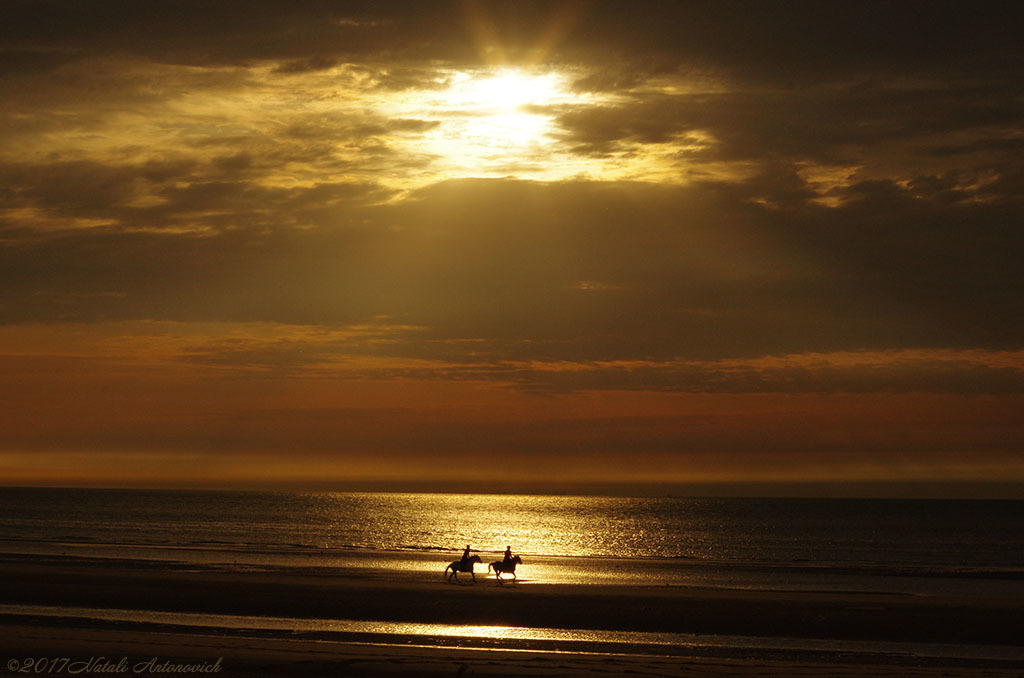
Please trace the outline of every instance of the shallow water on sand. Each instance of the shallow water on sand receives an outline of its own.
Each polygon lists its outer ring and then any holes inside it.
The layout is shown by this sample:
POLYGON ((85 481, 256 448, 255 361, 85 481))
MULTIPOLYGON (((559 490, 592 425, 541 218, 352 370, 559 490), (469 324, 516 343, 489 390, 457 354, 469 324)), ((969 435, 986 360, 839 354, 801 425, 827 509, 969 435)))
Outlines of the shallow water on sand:
MULTIPOLYGON (((975 598, 1024 599, 1024 575, 1012 570, 947 570, 826 565, 803 563, 741 563, 729 561, 695 561, 653 558, 630 559, 544 556, 527 556, 518 568, 515 580, 503 575, 507 586, 531 587, 540 584, 561 584, 595 586, 683 587, 745 590, 862 593, 893 593, 911 595, 951 595, 975 598)), ((136 563, 169 563, 179 568, 208 568, 233 571, 314 572, 346 578, 348 574, 394 581, 445 581, 446 565, 459 555, 430 552, 425 553, 363 550, 262 552, 210 547, 194 548, 7 540, 0 542, 0 554, 97 560, 115 566, 136 563)), ((474 567, 475 580, 463 573, 460 581, 499 584, 484 562, 474 567)))
POLYGON ((325 639, 392 644, 445 644, 473 646, 476 640, 500 642, 486 645, 491 649, 527 649, 557 652, 654 653, 683 653, 696 650, 723 650, 722 654, 729 655, 734 651, 782 651, 845 655, 858 654, 896 657, 976 659, 1024 662, 1024 647, 996 645, 973 645, 693 634, 479 625, 437 624, 326 619, 315 619, 167 612, 162 611, 0 604, 0 615, 71 619, 81 622, 120 622, 178 628, 198 628, 225 632, 237 630, 279 632, 290 637, 306 633, 325 639))

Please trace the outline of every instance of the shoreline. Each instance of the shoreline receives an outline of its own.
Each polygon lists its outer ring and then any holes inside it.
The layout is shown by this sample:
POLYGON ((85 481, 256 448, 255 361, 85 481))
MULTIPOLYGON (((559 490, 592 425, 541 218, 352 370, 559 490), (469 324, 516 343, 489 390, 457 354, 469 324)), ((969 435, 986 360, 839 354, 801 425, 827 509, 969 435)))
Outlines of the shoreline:
POLYGON ((498 586, 492 579, 464 585, 448 584, 439 572, 401 572, 359 568, 276 569, 236 571, 187 563, 20 556, 0 555, 0 647, 9 658, 37 656, 114 656, 225 659, 225 669, 247 676, 304 675, 454 675, 464 666, 476 676, 624 674, 690 676, 1019 676, 1024 670, 1024 648, 1016 628, 1024 613, 1024 600, 975 597, 796 591, 764 591, 634 584, 575 585, 528 582, 498 586), (235 620, 199 620, 203 616, 229 615, 235 620), (274 617, 277 628, 259 628, 274 617))
MULTIPOLYGON (((1024 597, 1024 567, 959 565, 933 566, 899 564, 716 560, 652 556, 633 558, 605 558, 524 554, 526 560, 519 574, 519 583, 600 586, 662 585, 694 589, 862 595, 960 595, 973 598, 1024 597)), ((175 545, 0 539, 0 563, 32 562, 121 567, 133 569, 164 568, 171 570, 206 569, 211 571, 354 576, 377 579, 433 581, 448 562, 459 559, 459 552, 448 552, 359 548, 304 549, 280 549, 236 548, 224 545, 175 545)), ((500 552, 481 551, 485 556, 476 573, 477 581, 491 579, 486 562, 500 559, 500 552)))
POLYGON ((1020 646, 1019 620, 1024 617, 1024 599, 1009 598, 794 591, 768 591, 652 585, 586 585, 525 582, 496 585, 493 579, 478 578, 478 584, 448 584, 440 573, 403 573, 355 570, 261 571, 233 571, 189 565, 141 561, 128 564, 70 559, 0 558, 0 601, 13 605, 154 610, 170 612, 312 619, 345 619, 366 621, 620 631, 878 641, 1020 646))

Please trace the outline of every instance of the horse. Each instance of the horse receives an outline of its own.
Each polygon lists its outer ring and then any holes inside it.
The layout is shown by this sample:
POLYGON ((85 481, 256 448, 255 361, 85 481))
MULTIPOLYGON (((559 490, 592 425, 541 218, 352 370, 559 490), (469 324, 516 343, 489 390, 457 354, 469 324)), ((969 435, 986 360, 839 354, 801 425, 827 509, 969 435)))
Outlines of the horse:
POLYGON ((472 576, 475 583, 475 575, 473 571, 473 567, 475 563, 482 563, 481 559, 478 555, 474 555, 464 562, 461 560, 454 561, 447 566, 445 570, 449 584, 454 576, 456 582, 459 582, 458 575, 459 572, 469 572, 472 576), (449 574, 449 569, 452 572, 449 574))
POLYGON ((509 561, 502 560, 493 562, 488 565, 488 572, 494 571, 496 578, 499 583, 503 583, 501 573, 511 573, 514 581, 516 578, 515 570, 517 565, 522 563, 520 556, 516 555, 509 561))

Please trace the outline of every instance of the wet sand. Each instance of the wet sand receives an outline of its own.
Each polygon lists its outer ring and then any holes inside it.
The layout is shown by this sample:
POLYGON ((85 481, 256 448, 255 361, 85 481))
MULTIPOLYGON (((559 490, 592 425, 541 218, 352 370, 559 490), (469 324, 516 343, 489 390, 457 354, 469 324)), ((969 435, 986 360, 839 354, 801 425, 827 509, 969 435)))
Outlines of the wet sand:
POLYGON ((984 666, 916 666, 912 664, 867 664, 844 661, 826 663, 756 658, 690 657, 627 654, 520 652, 479 649, 446 648, 258 638, 240 638, 211 635, 39 627, 8 625, 0 623, 2 658, 70 657, 79 662, 101 656, 114 665, 125 657, 129 675, 152 675, 145 667, 156 657, 155 664, 208 665, 219 664, 221 670, 211 674, 189 673, 184 675, 217 675, 268 678, 276 676, 440 676, 504 678, 519 676, 677 676, 710 678, 799 677, 924 678, 1020 678, 1021 668, 984 666))
MULTIPOLYGON (((824 641, 863 641, 1020 646, 1019 622, 1024 616, 1024 601, 959 597, 706 589, 675 586, 601 586, 557 585, 529 582, 500 586, 479 576, 477 585, 449 585, 439 573, 411 573, 407 576, 370 571, 328 569, 241 571, 150 562, 0 556, 0 602, 11 604, 304 618, 548 628, 818 639, 824 641)), ((520 642, 445 640, 412 636, 384 638, 368 634, 307 633, 291 634, 170 627, 166 625, 0 615, 2 659, 32 656, 126 656, 138 661, 152 657, 213 659, 224 657, 223 672, 238 675, 612 675, 634 672, 644 675, 965 675, 1020 676, 1024 661, 888 656, 709 648, 617 648, 605 653, 600 644, 560 645, 560 652, 543 651, 550 646, 520 642), (418 647, 448 641, 449 647, 418 647)))

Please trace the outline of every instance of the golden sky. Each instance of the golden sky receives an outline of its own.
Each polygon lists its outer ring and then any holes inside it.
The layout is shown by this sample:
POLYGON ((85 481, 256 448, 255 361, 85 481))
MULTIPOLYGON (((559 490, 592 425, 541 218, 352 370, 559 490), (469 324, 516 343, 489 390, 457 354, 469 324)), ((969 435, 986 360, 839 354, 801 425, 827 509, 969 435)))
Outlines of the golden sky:
POLYGON ((5 2, 0 23, 0 483, 69 485, 498 484, 523 491, 582 483, 933 483, 1024 484, 1024 233, 1024 111, 1020 40, 998 4, 939 9, 931 3, 309 2, 65 2, 5 2))

